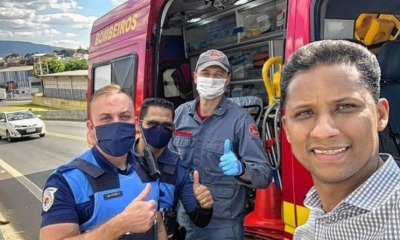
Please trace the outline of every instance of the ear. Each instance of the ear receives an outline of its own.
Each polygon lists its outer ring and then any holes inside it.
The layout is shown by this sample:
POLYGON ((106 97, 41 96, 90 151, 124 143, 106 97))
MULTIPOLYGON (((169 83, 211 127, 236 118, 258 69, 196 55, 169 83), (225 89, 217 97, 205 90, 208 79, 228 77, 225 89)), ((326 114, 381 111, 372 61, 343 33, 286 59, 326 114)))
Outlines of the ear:
POLYGON ((283 128, 286 136, 287 141, 290 143, 291 143, 289 135, 286 129, 286 116, 283 116, 282 119, 283 128))
POLYGON ((91 120, 87 120, 86 122, 86 126, 88 131, 88 133, 94 132, 95 130, 94 126, 91 120))
POLYGON ((194 70, 193 75, 194 82, 197 86, 197 72, 195 71, 194 70))
POLYGON ((88 120, 86 121, 87 133, 87 140, 89 147, 93 146, 96 143, 95 128, 92 122, 93 121, 88 120))
POLYGON ((383 131, 386 127, 388 123, 389 117, 389 103, 387 99, 383 98, 382 98, 378 100, 377 109, 378 131, 383 131))
POLYGON ((232 74, 230 73, 228 73, 228 76, 226 80, 225 87, 229 85, 231 80, 232 74))

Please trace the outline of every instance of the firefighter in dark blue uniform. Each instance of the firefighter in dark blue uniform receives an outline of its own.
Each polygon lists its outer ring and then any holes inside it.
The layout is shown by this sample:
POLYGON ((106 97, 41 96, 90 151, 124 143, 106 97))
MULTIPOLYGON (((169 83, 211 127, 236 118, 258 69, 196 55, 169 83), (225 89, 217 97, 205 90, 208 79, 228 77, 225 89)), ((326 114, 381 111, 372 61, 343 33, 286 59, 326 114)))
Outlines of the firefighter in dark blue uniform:
POLYGON ((132 151, 135 137, 134 110, 132 99, 117 85, 107 85, 96 92, 92 97, 90 105, 90 112, 91 120, 87 120, 88 138, 94 140, 95 144, 92 148, 75 159, 57 168, 46 182, 43 194, 43 202, 42 221, 40 233, 40 240, 50 239, 54 240, 77 236, 88 239, 166 239, 167 237, 162 221, 161 214, 157 213, 160 194, 159 179, 151 179, 136 159, 132 151))
POLYGON ((210 192, 207 187, 199 183, 199 176, 197 171, 192 172, 189 166, 185 165, 183 161, 179 161, 180 157, 179 153, 173 152, 166 147, 173 134, 175 127, 173 122, 174 114, 174 107, 172 103, 164 99, 156 98, 148 98, 143 102, 140 113, 140 117, 141 137, 136 141, 135 148, 135 156, 143 166, 147 169, 146 162, 144 159, 146 147, 149 147, 157 162, 161 173, 160 180, 160 192, 159 207, 163 214, 166 225, 169 238, 171 239, 174 232, 177 236, 173 239, 179 239, 183 235, 182 231, 175 231, 180 228, 176 223, 176 208, 177 200, 180 200, 186 212, 190 217, 191 221, 198 227, 202 228, 208 225, 211 219, 213 210, 213 199, 210 192))

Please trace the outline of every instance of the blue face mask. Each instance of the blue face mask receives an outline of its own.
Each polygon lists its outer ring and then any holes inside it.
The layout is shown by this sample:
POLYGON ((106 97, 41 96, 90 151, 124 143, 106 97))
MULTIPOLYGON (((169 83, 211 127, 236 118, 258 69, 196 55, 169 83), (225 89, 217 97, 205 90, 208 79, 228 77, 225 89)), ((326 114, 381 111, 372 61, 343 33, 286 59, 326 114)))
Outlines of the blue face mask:
POLYGON ((128 153, 132 147, 135 140, 135 134, 136 132, 134 124, 122 122, 115 122, 107 124, 98 126, 95 127, 97 140, 97 146, 106 153, 111 156, 116 157, 122 156, 128 153))
POLYGON ((166 146, 169 142, 172 136, 173 131, 165 126, 166 125, 161 124, 160 126, 146 129, 142 128, 144 136, 148 144, 152 147, 158 149, 160 149, 166 146))

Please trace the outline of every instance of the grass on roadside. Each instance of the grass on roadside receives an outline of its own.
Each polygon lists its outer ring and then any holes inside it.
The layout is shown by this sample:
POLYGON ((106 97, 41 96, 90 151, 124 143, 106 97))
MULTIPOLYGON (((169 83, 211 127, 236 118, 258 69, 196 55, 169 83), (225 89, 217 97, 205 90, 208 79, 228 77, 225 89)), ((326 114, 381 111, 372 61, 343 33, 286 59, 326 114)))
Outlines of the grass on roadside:
POLYGON ((44 106, 32 104, 23 104, 25 105, 7 106, 0 106, 0 112, 16 111, 27 110, 34 112, 42 111, 46 111, 57 110, 59 109, 44 106))

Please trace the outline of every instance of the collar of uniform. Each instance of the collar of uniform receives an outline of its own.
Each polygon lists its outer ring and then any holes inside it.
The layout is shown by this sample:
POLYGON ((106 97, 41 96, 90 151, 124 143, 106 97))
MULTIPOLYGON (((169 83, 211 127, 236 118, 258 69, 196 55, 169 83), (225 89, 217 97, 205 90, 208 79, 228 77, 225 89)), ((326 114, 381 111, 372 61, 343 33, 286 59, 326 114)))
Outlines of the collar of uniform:
POLYGON ((343 201, 349 204, 365 210, 372 211, 380 206, 389 196, 393 194, 393 191, 398 190, 400 185, 400 170, 398 166, 391 155, 385 154, 380 154, 380 156, 385 162, 379 169, 343 201))
POLYGON ((122 170, 118 168, 112 164, 102 155, 98 149, 94 146, 92 149, 93 156, 95 157, 96 161, 100 167, 106 169, 116 172, 120 174, 127 174, 131 173, 134 169, 133 163, 133 159, 134 157, 130 150, 127 157, 128 158, 126 170, 122 170))
POLYGON ((131 151, 132 153, 136 158, 141 157, 136 151, 136 146, 139 142, 139 138, 137 138, 134 143, 131 151))
MULTIPOLYGON (((176 155, 166 147, 165 148, 161 155, 157 158, 157 162, 160 162, 166 164, 172 165, 176 165, 178 161, 179 157, 180 156, 176 154, 176 155)), ((132 151, 133 155, 137 158, 142 158, 142 156, 137 153, 135 149, 135 147, 138 143, 139 141, 139 137, 135 142, 132 151)))
POLYGON ((159 162, 165 164, 172 165, 176 165, 179 159, 179 155, 175 153, 174 153, 166 147, 165 148, 164 150, 157 160, 159 162))
MULTIPOLYGON (((213 115, 223 115, 225 112, 227 108, 228 100, 224 97, 223 97, 220 102, 215 109, 212 114, 213 115)), ((194 114, 196 111, 196 107, 199 101, 199 97, 197 97, 192 103, 190 106, 189 110, 189 114, 194 115, 194 114)))
MULTIPOLYGON (((370 211, 371 211, 379 207, 393 192, 393 191, 398 189, 400 184, 400 170, 392 156, 385 154, 381 154, 382 159, 387 159, 383 165, 368 179, 347 197, 336 206, 333 211, 340 209, 342 205, 349 205, 370 211)), ((308 193, 304 202, 305 206, 316 209, 321 209, 322 204, 314 186, 308 193)))
POLYGON ((194 100, 193 100, 189 106, 188 113, 193 116, 196 111, 196 107, 199 101, 199 96, 194 100))

